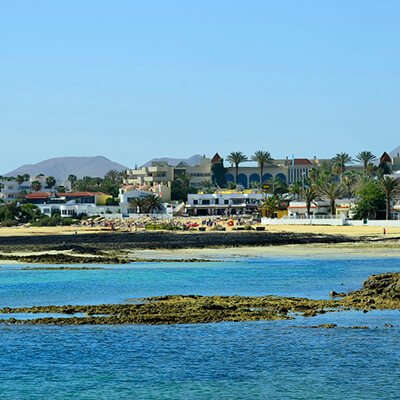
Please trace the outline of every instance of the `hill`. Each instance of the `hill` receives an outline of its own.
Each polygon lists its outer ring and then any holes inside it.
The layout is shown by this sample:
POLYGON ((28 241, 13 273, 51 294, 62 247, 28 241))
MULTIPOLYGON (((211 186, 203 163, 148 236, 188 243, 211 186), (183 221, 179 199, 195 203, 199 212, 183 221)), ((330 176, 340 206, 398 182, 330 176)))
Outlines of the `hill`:
POLYGON ((71 174, 75 174, 79 179, 85 176, 98 177, 102 177, 110 170, 117 170, 119 171, 127 169, 127 167, 112 161, 102 156, 96 156, 92 157, 63 157, 48 159, 35 164, 27 164, 5 174, 3 176, 14 176, 21 175, 26 173, 32 176, 37 175, 41 173, 47 176, 53 176, 57 179, 66 179, 71 174))
POLYGON ((201 155, 197 154, 195 155, 194 155, 189 158, 170 158, 166 157, 160 158, 154 158, 145 163, 143 166, 150 166, 152 162, 168 162, 168 164, 172 166, 176 166, 179 162, 183 161, 184 162, 190 166, 194 166, 200 164, 202 157, 201 155))
POLYGON ((396 154, 400 154, 400 146, 397 147, 388 154, 392 157, 394 157, 398 155, 396 154))

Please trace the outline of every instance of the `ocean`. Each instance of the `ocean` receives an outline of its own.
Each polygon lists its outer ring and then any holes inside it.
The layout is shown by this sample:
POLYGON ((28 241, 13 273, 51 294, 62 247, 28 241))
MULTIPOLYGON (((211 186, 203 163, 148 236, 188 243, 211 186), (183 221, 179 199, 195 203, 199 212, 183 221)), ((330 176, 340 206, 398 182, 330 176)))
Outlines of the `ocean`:
MULTIPOLYGON (((0 325, 0 400, 51 399, 336 399, 400 399, 400 311, 363 312, 355 311, 328 313, 316 317, 291 320, 157 326, 134 325, 122 326, 36 326, 0 325), (332 329, 306 327, 333 322, 339 327, 332 329), (370 329, 349 329, 356 326, 370 326, 370 329), (384 326, 392 323, 393 328, 384 326)), ((143 297, 171 294, 231 295, 261 296, 269 294, 328 299, 330 289, 340 292, 358 289, 369 275, 380 273, 400 271, 400 258, 371 259, 248 258, 207 263, 137 263, 126 265, 106 265, 100 270, 23 270, 23 265, 0 265, 0 307, 43 305, 120 303, 143 297)))

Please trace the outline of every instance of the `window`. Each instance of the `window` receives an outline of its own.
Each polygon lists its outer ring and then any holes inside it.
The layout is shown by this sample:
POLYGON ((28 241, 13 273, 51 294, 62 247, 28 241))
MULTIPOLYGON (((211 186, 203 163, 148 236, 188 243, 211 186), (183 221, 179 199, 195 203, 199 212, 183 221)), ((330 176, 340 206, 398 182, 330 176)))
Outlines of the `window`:
POLYGON ((204 199, 203 201, 202 199, 202 204, 205 205, 209 205, 210 204, 210 200, 208 199, 204 199))
POLYGON ((218 205, 219 203, 219 199, 215 199, 214 204, 218 205))
POLYGON ((193 204, 196 205, 198 204, 198 200, 193 200, 193 204))
POLYGON ((227 205, 229 204, 229 200, 224 200, 224 204, 227 205))

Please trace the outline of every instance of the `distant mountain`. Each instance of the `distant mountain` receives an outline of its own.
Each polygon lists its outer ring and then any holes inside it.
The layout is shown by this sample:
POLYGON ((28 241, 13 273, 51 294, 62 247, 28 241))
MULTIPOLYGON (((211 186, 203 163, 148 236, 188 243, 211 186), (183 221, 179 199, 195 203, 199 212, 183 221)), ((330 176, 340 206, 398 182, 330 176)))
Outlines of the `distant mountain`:
POLYGON ((392 157, 394 157, 398 155, 396 154, 400 154, 400 146, 397 147, 388 154, 392 157))
POLYGON ((102 156, 97 156, 93 157, 66 157, 54 158, 42 161, 36 164, 27 164, 16 169, 4 175, 5 176, 13 176, 22 175, 26 173, 33 176, 43 173, 46 176, 53 176, 57 179, 66 179, 71 174, 75 174, 79 179, 85 176, 98 177, 102 177, 110 170, 117 170, 119 171, 127 169, 127 167, 112 161, 102 156))
POLYGON ((196 155, 194 155, 189 158, 169 158, 165 157, 161 158, 155 158, 147 162, 142 166, 150 166, 152 162, 168 162, 168 164, 172 166, 176 166, 178 164, 182 161, 189 165, 190 166, 194 166, 200 164, 201 160, 204 157, 196 153, 196 155))

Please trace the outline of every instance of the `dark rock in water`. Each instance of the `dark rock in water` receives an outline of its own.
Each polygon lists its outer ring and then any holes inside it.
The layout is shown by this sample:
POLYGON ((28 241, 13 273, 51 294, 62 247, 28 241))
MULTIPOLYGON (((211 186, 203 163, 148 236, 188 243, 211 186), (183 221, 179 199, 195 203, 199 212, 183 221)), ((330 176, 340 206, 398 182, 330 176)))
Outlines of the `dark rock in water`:
POLYGON ((332 297, 342 297, 346 296, 346 293, 341 292, 339 293, 333 290, 329 292, 329 296, 332 297))
POLYGON ((325 328, 329 329, 336 328, 337 326, 337 324, 333 324, 333 323, 331 324, 323 324, 311 326, 308 327, 311 328, 325 328))
MULTIPOLYGON (((312 317, 330 311, 340 311, 352 309, 367 311, 371 309, 400 309, 400 300, 397 296, 400 273, 391 273, 372 276, 365 281, 362 289, 351 293, 340 299, 316 300, 303 298, 270 296, 260 297, 183 295, 169 295, 142 299, 141 303, 129 304, 46 306, 41 306, 14 308, 7 307, 0 309, 0 313, 51 313, 68 314, 72 317, 49 318, 49 317, 26 320, 18 320, 14 318, 0 320, 0 323, 21 324, 83 325, 106 324, 112 325, 123 324, 150 324, 154 325, 165 324, 210 323, 225 321, 235 322, 286 319, 294 319, 295 314, 305 317, 312 317), (85 317, 73 316, 78 313, 85 313, 85 317)), ((335 328, 336 324, 321 324, 310 328, 335 328)), ((368 327, 362 327, 354 326, 353 329, 368 329, 368 327)), ((390 324, 385 324, 386 327, 394 327, 390 324)))

